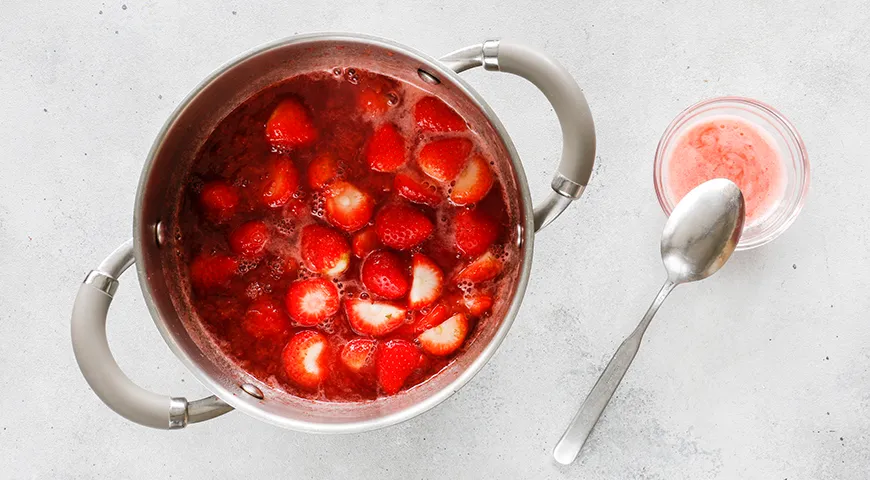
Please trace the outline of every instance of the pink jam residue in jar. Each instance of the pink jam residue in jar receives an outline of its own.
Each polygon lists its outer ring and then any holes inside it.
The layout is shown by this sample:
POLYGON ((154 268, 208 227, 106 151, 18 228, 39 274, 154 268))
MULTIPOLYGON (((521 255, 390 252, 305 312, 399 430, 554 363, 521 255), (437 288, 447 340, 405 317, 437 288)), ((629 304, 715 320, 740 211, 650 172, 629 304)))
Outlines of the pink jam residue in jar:
POLYGON ((674 200, 678 201, 697 185, 714 178, 726 178, 736 183, 743 193, 746 204, 747 221, 751 223, 766 216, 781 197, 786 182, 781 155, 773 138, 760 128, 737 116, 725 115, 705 119, 685 131, 676 141, 666 165, 668 185, 674 200))

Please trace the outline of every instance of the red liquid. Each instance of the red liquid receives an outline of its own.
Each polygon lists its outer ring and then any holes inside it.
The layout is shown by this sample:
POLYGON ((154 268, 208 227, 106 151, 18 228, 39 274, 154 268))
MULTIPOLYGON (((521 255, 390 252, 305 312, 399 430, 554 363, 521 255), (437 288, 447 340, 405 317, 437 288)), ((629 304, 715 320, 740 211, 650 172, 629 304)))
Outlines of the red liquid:
POLYGON ((378 373, 382 344, 393 339, 408 340, 418 349, 421 358, 403 384, 403 390, 419 384, 445 367, 465 346, 447 355, 433 355, 422 348, 414 325, 438 304, 452 314, 463 313, 469 321, 465 342, 472 341, 478 322, 490 322, 490 311, 479 312, 465 300, 483 293, 497 299, 515 277, 518 257, 509 237, 516 229, 509 202, 497 166, 504 160, 492 157, 478 135, 471 130, 459 131, 455 122, 437 127, 452 131, 432 132, 414 122, 413 107, 427 94, 406 83, 357 69, 353 79, 330 72, 312 72, 267 88, 242 104, 218 125, 200 151, 191 172, 179 216, 181 235, 179 252, 189 265, 208 255, 225 255, 239 264, 224 276, 209 270, 209 286, 194 285, 189 297, 197 316, 227 355, 260 380, 299 396, 330 401, 355 401, 386 395, 378 373), (325 217, 324 196, 308 184, 308 165, 323 154, 331 155, 340 167, 337 178, 350 182, 374 200, 374 214, 367 223, 370 227, 384 204, 412 205, 430 220, 435 230, 424 242, 408 251, 385 249, 397 254, 409 273, 413 253, 423 253, 434 261, 444 273, 443 290, 438 301, 417 311, 409 308, 407 295, 391 302, 409 310, 403 326, 375 339, 378 345, 357 373, 341 362, 342 348, 352 339, 372 337, 355 332, 349 324, 343 301, 356 298, 379 298, 367 291, 360 278, 361 259, 351 254, 347 269, 336 277, 308 271, 300 254, 300 233, 303 227, 314 223, 334 228, 351 244, 355 233, 331 226, 325 217), (426 179, 416 161, 421 148, 430 141, 443 138, 465 138, 472 142, 472 156, 479 154, 488 160, 495 180, 485 197, 473 206, 458 206, 450 202, 451 185, 428 179, 438 200, 436 207, 405 201, 392 189, 396 173, 409 173, 426 179), (342 304, 334 315, 314 326, 277 322, 255 337, 244 325, 246 314, 255 302, 271 301, 280 317, 287 318, 286 296, 290 285, 301 278, 329 278, 338 288, 342 304), (458 282, 452 277, 477 257, 461 257, 454 238, 453 220, 460 211, 473 207, 493 220, 496 238, 489 250, 505 263, 498 277, 478 283, 458 282), (326 337, 326 345, 318 350, 323 379, 312 386, 293 379, 281 354, 294 334, 307 330, 319 331, 326 337), (407 163, 393 173, 371 171, 364 152, 376 128, 386 123, 394 123, 406 146, 407 163), (298 101, 310 115, 313 130, 298 129, 297 144, 278 144, 278 134, 267 137, 266 124, 276 107, 289 97, 298 101), (299 184, 289 201, 279 206, 269 206, 262 200, 270 182, 276 178, 271 166, 280 158, 289 159, 298 174, 299 184), (230 233, 250 221, 263 221, 267 235, 264 246, 239 243, 230 233), (214 183, 229 185, 232 194, 206 198, 214 183), (240 256, 239 247, 250 253, 240 256))

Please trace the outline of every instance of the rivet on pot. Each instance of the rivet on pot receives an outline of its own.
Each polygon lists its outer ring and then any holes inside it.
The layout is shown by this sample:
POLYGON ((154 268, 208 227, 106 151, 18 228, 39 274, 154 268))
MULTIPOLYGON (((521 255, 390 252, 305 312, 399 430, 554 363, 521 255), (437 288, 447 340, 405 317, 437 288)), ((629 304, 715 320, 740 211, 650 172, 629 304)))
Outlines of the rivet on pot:
POLYGON ((252 384, 246 383, 241 385, 241 389, 246 393, 258 399, 263 400, 264 396, 261 390, 256 386, 252 384))
POLYGON ((425 82, 434 85, 441 84, 440 79, 428 72, 422 69, 418 69, 417 72, 419 77, 425 82))
POLYGON ((162 246, 166 245, 167 239, 167 235, 166 228, 162 221, 158 221, 155 225, 154 229, 155 233, 155 240, 158 247, 162 247, 162 246))

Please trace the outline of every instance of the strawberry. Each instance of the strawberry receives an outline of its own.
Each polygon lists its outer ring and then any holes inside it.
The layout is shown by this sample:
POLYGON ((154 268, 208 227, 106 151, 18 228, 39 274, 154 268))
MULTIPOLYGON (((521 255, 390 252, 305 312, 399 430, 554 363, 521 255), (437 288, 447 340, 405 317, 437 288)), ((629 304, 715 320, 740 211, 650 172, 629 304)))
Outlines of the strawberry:
POLYGON ((436 187, 421 179, 416 176, 405 173, 397 173, 394 179, 394 190, 401 196, 412 202, 426 205, 434 207, 440 204, 442 200, 441 196, 436 187))
POLYGON ((378 237, 384 245, 399 250, 408 250, 418 245, 427 239, 433 232, 434 226, 427 216, 412 206, 403 204, 388 204, 379 211, 375 219, 375 227, 378 237))
POLYGON ((329 280, 320 277, 298 280, 291 284, 287 292, 285 299, 287 311, 292 319, 299 324, 305 326, 313 326, 330 317, 338 311, 340 305, 337 287, 329 280))
POLYGON ((365 157, 370 168, 373 170, 381 172, 393 172, 406 163, 406 153, 405 140, 398 131, 395 125, 388 123, 379 127, 374 133, 366 146, 365 157))
POLYGON ((468 320, 464 314, 459 313, 452 316, 447 320, 440 324, 425 331, 418 336, 418 340, 423 350, 433 355, 442 356, 451 354, 461 346, 468 332, 468 320))
POLYGON ((441 323, 450 317, 452 311, 445 303, 440 302, 429 308, 425 308, 416 313, 416 318, 410 323, 405 323, 393 332, 396 336, 416 336, 428 329, 441 323))
POLYGON ((368 227, 356 233, 352 240, 352 250, 354 255, 358 258, 363 259, 370 253, 378 249, 382 246, 376 232, 374 227, 368 227))
POLYGON ((228 242, 232 251, 240 255, 250 257, 255 257, 262 253, 269 239, 269 232, 265 223, 261 221, 250 221, 240 226, 231 232, 228 238, 228 242))
POLYGON ((357 97, 359 109, 372 118, 385 114, 389 108, 389 99, 380 89, 376 89, 371 87, 367 87, 360 90, 358 98, 357 97))
POLYGON ((455 216, 454 222, 455 234, 455 245, 463 257, 474 257, 479 255, 486 251, 498 237, 499 230, 498 225, 495 220, 481 210, 471 209, 464 209, 459 211, 455 216))
POLYGON ((492 306, 493 302, 493 298, 491 295, 484 293, 478 293, 465 296, 464 303, 469 312, 472 316, 479 317, 486 313, 492 306))
POLYGON ((383 392, 389 395, 397 393, 402 387, 409 376, 418 368, 421 358, 421 354, 418 348, 412 343, 406 340, 397 339, 380 344, 377 351, 377 378, 383 392))
POLYGON ((472 143, 466 138, 445 138, 432 141, 423 146, 417 157, 417 164, 426 175, 440 182, 445 183, 452 181, 462 172, 472 148, 472 143))
POLYGON ((307 171, 307 179, 309 187, 316 191, 324 188, 338 176, 339 172, 339 166, 333 155, 326 153, 316 157, 309 163, 307 171))
POLYGON ((443 286, 444 275, 440 268, 431 258, 419 253, 415 253, 412 258, 412 283, 409 298, 409 307, 413 309, 419 309, 429 305, 440 297, 443 286))
POLYGON ((347 241, 343 235, 332 228, 317 224, 310 224, 303 228, 300 237, 300 251, 303 263, 307 269, 313 272, 336 277, 347 269, 350 259, 350 248, 347 241))
POLYGON ((367 335, 376 337, 384 335, 394 330, 404 323, 406 312, 404 308, 387 302, 378 302, 367 299, 346 299, 344 305, 349 324, 359 335, 367 335))
POLYGON ((349 232, 356 231, 368 223, 372 215, 374 207, 374 201, 369 195, 348 182, 339 180, 332 183, 326 190, 325 211, 327 220, 335 226, 349 232))
POLYGON ((408 291, 409 285, 407 267, 398 255, 386 250, 379 250, 368 255, 362 263, 360 278, 367 289, 372 293, 388 299, 395 299, 403 297, 408 291))
POLYGON ((463 268, 456 276, 456 281, 468 281, 476 283, 487 281, 497 277, 501 271, 503 267, 502 261, 492 254, 493 253, 488 251, 463 268))
POLYGON ((343 364, 352 372, 358 372, 371 362, 377 343, 374 339, 356 338, 345 344, 341 352, 340 357, 343 364))
POLYGON ((190 265, 190 281, 195 288, 205 290, 209 290, 220 287, 226 286, 238 269, 238 264, 237 260, 226 255, 218 254, 201 254, 194 259, 190 265))
POLYGON ((299 176, 295 167, 290 159, 281 155, 273 154, 267 167, 267 179, 262 191, 262 200, 265 205, 271 207, 280 207, 284 205, 288 202, 299 187, 299 176))
POLYGON ((431 96, 428 96, 418 101, 414 108, 414 114, 415 122, 418 128, 423 131, 446 132, 457 132, 467 130, 466 122, 451 108, 439 99, 431 96))
POLYGON ((282 352, 282 357, 285 373, 297 386, 310 390, 316 389, 328 375, 329 371, 330 347, 328 340, 323 334, 313 330, 303 330, 294 335, 284 348, 282 352))
POLYGON ((312 143, 317 139, 318 133, 313 124, 308 111, 298 99, 290 98, 279 103, 266 123, 265 128, 265 135, 272 145, 283 148, 290 148, 306 146, 312 143))
POLYGON ((271 300, 264 298, 260 298, 251 305, 246 312, 242 322, 242 326, 244 330, 254 337, 261 338, 279 335, 289 330, 291 326, 285 313, 271 300))
POLYGON ((474 155, 467 163, 462 171, 457 178, 450 195, 451 201, 457 205, 468 205, 478 202, 484 198, 494 183, 494 176, 486 159, 479 155, 474 155))
POLYGON ((226 220, 234 214, 239 201, 239 195, 233 187, 222 181, 213 181, 207 183, 203 186, 199 197, 200 203, 207 216, 213 220, 220 222, 226 220))

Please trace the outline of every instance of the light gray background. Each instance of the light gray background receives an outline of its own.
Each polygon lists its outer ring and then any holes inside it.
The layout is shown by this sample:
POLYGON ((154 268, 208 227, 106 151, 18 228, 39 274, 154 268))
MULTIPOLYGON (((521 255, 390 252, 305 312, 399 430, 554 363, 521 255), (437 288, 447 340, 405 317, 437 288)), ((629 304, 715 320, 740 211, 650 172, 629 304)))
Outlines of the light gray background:
MULTIPOLYGON (((870 5, 866 1, 826 2, 740 0, 732 2, 655 1, 629 2, 561 0, 557 3, 430 1, 312 2, 175 1, 77 4, 8 0, 0 5, 0 404, 0 476, 7 478, 309 478, 864 479, 870 475, 870 249, 867 244, 870 227, 870 5), (165 118, 192 87, 226 60, 259 44, 296 33, 328 30, 364 32, 391 38, 435 55, 498 35, 543 47, 567 66, 586 91, 597 125, 600 159, 587 194, 537 239, 533 276, 517 321, 497 355, 469 385, 428 414, 386 430, 351 436, 316 436, 280 430, 237 413, 178 432, 154 431, 125 422, 98 401, 77 370, 69 342, 69 316, 76 287, 90 268, 130 235, 135 188, 144 157, 165 118), (662 130, 682 108, 703 98, 726 94, 751 96, 775 105, 798 126, 811 157, 813 179, 805 211, 788 232, 767 247, 737 255, 715 278, 678 289, 658 315, 634 364, 577 464, 564 468, 551 461, 550 450, 616 346, 632 329, 663 280, 657 242, 664 220, 652 188, 652 157, 662 130)), ((207 393, 170 353, 151 322, 133 275, 127 274, 112 309, 108 337, 123 370, 146 388, 193 398, 207 393)), ((558 157, 560 132, 544 96, 518 78, 472 71, 467 77, 504 121, 523 157, 534 197, 543 198, 558 157)))

